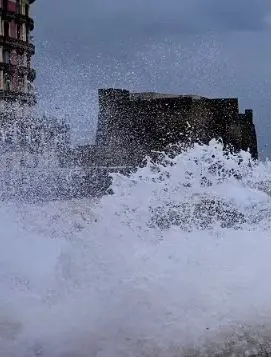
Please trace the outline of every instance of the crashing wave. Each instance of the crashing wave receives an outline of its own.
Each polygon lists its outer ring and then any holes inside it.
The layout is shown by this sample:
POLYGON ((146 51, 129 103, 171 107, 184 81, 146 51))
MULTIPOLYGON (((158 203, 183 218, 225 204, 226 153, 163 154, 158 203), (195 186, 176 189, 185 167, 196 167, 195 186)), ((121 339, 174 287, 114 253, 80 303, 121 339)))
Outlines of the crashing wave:
MULTIPOLYGON (((156 226, 160 229, 167 229, 176 225, 186 231, 202 229, 211 229, 215 227, 239 229, 244 223, 251 228, 253 223, 258 224, 260 220, 270 221, 270 201, 265 193, 269 192, 271 186, 267 172, 263 170, 266 174, 264 178, 259 176, 263 164, 252 161, 249 153, 243 152, 237 154, 225 155, 222 144, 214 140, 207 146, 195 145, 193 149, 181 153, 175 157, 163 156, 159 163, 154 163, 149 158, 145 167, 141 168, 134 174, 128 177, 117 174, 113 175, 114 179, 112 189, 115 194, 113 200, 120 200, 120 210, 123 202, 124 210, 131 212, 144 211, 143 216, 148 212, 149 224, 152 227, 156 226), (246 196, 244 201, 240 200, 236 192, 239 191, 239 195, 243 191, 246 196), (256 201, 261 196, 261 205, 256 201), (253 200, 253 196, 258 198, 253 200)), ((266 163, 266 168, 270 171, 270 165, 266 163)))
POLYGON ((0 336, 0 355, 6 356, 81 357, 156 356, 160 357, 265 355, 269 354, 271 323, 270 288, 268 282, 271 249, 270 228, 271 196, 267 193, 271 170, 271 164, 251 161, 249 153, 225 156, 219 143, 211 142, 209 146, 195 145, 192 149, 154 164, 149 160, 146 165, 130 175, 113 174, 112 193, 97 200, 68 200, 59 202, 28 204, 21 202, 10 202, 0 205, 0 336))

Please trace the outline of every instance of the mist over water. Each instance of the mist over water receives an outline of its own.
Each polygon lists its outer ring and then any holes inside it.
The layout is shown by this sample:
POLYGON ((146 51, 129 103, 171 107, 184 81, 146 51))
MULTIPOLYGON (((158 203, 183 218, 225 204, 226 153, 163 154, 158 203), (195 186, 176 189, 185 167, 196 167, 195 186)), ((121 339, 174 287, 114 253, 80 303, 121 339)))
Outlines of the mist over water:
POLYGON ((271 208, 270 187, 271 163, 252 163, 249 153, 224 156, 220 143, 212 142, 207 146, 196 146, 172 159, 165 157, 158 166, 149 162, 129 177, 114 174, 112 188, 115 194, 98 199, 82 199, 30 204, 14 201, 0 204, 0 356, 24 357, 41 356, 56 357, 179 356, 207 354, 218 352, 224 355, 249 355, 269 350, 271 324, 270 281, 269 277, 271 244, 270 227, 271 208))

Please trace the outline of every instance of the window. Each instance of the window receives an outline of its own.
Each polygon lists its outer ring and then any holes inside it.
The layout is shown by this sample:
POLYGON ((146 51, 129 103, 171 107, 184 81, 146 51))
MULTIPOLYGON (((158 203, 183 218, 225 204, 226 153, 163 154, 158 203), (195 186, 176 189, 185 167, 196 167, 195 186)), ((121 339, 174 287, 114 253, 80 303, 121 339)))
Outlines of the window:
POLYGON ((9 51, 8 50, 4 50, 4 63, 8 63, 9 65, 10 61, 10 58, 11 56, 9 51))
POLYGON ((4 88, 4 78, 3 71, 0 71, 0 90, 3 90, 4 88))
POLYGON ((22 2, 20 0, 16 0, 16 13, 19 14, 21 13, 20 9, 21 11, 21 6, 20 2, 22 2))
POLYGON ((26 54, 24 53, 17 53, 17 64, 20 66, 26 67, 27 65, 27 61, 26 54))
POLYGON ((27 81, 27 92, 33 94, 34 92, 34 88, 33 84, 29 81, 27 81))
POLYGON ((7 10, 10 12, 16 12, 17 7, 16 2, 16 0, 8 0, 7 3, 7 10))
POLYGON ((22 25, 21 23, 20 32, 20 39, 24 41, 25 41, 27 40, 26 35, 26 26, 24 22, 22 25))
POLYGON ((21 56, 24 56, 20 53, 18 53, 17 56, 17 62, 18 66, 23 66, 23 57, 21 56))
POLYGON ((17 38, 20 39, 21 39, 21 24, 17 24, 17 38))
POLYGON ((12 75, 12 88, 14 91, 18 90, 18 76, 16 73, 12 75))
POLYGON ((17 65, 17 54, 16 50, 12 50, 11 52, 10 59, 10 63, 13 65, 17 65))
POLYGON ((11 89, 11 76, 9 74, 5 74, 4 77, 4 88, 6 91, 10 91, 11 89))
POLYGON ((7 37, 9 36, 9 23, 10 22, 6 21, 4 23, 4 36, 8 36, 7 37))
POLYGON ((17 23, 16 25, 15 21, 11 21, 10 23, 9 21, 9 37, 13 38, 17 38, 17 23))
POLYGON ((26 24, 24 23, 22 24, 18 24, 17 27, 17 38, 21 40, 26 41, 26 24))
POLYGON ((19 2, 18 0, 20 7, 20 13, 23 15, 27 15, 25 16, 29 17, 29 7, 28 0, 20 0, 19 2))
POLYGON ((25 90, 24 79, 24 77, 20 76, 18 78, 18 90, 22 92, 23 91, 25 90))

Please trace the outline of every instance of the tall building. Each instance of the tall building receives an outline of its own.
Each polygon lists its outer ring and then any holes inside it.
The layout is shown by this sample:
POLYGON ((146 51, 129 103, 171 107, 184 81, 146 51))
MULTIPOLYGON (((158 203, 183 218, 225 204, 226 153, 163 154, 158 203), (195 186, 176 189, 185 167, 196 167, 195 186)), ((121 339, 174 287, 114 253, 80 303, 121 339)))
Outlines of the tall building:
POLYGON ((70 139, 70 130, 68 125, 59 121, 55 118, 51 118, 40 115, 36 107, 36 97, 33 83, 35 79, 36 73, 32 67, 31 60, 35 52, 35 47, 32 41, 32 37, 31 33, 34 28, 34 21, 31 17, 30 13, 30 9, 35 0, 0 0, 0 170, 15 170, 19 167, 36 167, 43 162, 42 156, 46 152, 62 152, 63 148, 69 145, 70 139))
POLYGON ((31 64, 31 59, 35 52, 35 47, 31 42, 31 32, 34 28, 34 22, 30 15, 30 9, 31 5, 36 0, 0 0, 0 100, 7 102, 13 102, 26 103, 31 105, 36 102, 35 93, 33 83, 36 73, 31 64))

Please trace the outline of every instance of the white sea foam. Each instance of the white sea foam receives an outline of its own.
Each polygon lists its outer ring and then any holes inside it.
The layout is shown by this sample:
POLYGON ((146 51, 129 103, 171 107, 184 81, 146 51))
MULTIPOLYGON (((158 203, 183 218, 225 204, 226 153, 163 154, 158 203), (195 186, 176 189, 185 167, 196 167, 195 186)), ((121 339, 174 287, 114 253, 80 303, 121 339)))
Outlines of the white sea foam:
POLYGON ((115 175, 113 185, 114 195, 104 197, 99 201, 89 199, 28 205, 20 203, 0 204, 0 356, 92 357, 139 356, 180 356, 218 351, 230 355, 234 350, 237 355, 257 353, 263 346, 268 347, 271 327, 270 278, 271 262, 270 258, 271 246, 270 224, 271 200, 269 193, 271 167, 270 163, 251 164, 248 152, 238 156, 223 156, 220 144, 212 141, 209 146, 197 146, 173 159, 167 158, 159 165, 148 164, 130 177, 115 175))

